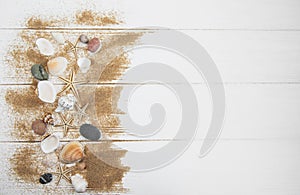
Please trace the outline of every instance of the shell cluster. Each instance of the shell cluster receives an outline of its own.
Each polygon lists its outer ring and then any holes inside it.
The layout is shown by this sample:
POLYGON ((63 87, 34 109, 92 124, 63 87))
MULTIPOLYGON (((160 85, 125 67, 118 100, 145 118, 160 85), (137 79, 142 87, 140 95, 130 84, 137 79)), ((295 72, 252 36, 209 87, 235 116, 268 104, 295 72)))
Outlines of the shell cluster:
MULTIPOLYGON (((56 109, 52 109, 51 113, 46 113, 43 117, 32 122, 32 129, 35 134, 42 136, 40 144, 41 151, 47 155, 42 160, 43 165, 51 168, 59 164, 60 168, 60 174, 67 174, 62 169, 61 163, 69 167, 74 166, 77 172, 86 170, 86 161, 84 151, 84 147, 79 141, 73 141, 61 146, 60 141, 60 137, 55 132, 54 128, 61 127, 64 131, 64 136, 66 136, 69 129, 74 128, 79 128, 78 123, 82 121, 77 119, 77 124, 73 124, 74 120, 70 115, 74 115, 73 107, 77 102, 80 106, 80 100, 75 85, 75 76, 78 70, 82 73, 87 73, 92 65, 92 61, 89 57, 97 52, 101 50, 101 40, 95 37, 90 39, 87 35, 80 35, 74 44, 64 38, 63 34, 54 32, 52 34, 53 40, 50 41, 44 38, 40 38, 36 40, 35 45, 42 56, 46 56, 47 61, 32 65, 31 69, 31 73, 38 83, 36 89, 38 97, 43 102, 57 105, 56 109), (52 82, 57 77, 65 82, 64 88, 58 93, 52 82), (61 116, 61 124, 56 124, 53 114, 61 116), (63 76, 73 65, 69 79, 63 78, 63 76), (59 95, 68 91, 74 92, 63 96, 59 95), (63 52, 59 52, 57 48, 63 48, 63 52), (78 50, 84 50, 84 52, 77 53, 78 50), (71 57, 64 54, 74 55, 71 57), (57 93, 59 97, 57 99, 57 93)), ((101 138, 101 133, 98 128, 90 124, 82 124, 78 133, 79 133, 85 138, 91 140, 97 140, 101 138)), ((88 184, 81 174, 76 174, 70 177, 63 175, 66 180, 70 179, 72 184, 77 192, 85 192, 88 184)), ((46 173, 40 176, 39 181, 42 184, 47 184, 53 180, 52 173, 46 173)), ((69 175, 73 172, 67 172, 69 175)), ((59 174, 55 171, 54 174, 59 174)))

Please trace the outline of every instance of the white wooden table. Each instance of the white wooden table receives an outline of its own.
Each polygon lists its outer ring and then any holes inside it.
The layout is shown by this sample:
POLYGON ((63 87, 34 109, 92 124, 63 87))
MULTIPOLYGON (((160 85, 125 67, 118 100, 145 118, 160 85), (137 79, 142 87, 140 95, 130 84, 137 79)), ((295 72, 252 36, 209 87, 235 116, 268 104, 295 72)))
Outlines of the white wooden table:
MULTIPOLYGON (((199 109, 202 119, 198 133, 194 141, 186 152, 178 159, 166 167, 154 171, 138 173, 130 172, 123 178, 124 186, 129 189, 129 194, 270 194, 300 194, 300 130, 299 109, 300 101, 300 0, 217 0, 213 1, 195 0, 176 1, 172 0, 154 0, 150 1, 130 0, 95 1, 65 0, 41 1, 37 0, 25 1, 13 0, 7 1, 1 0, 0 12, 1 56, 5 55, 9 42, 15 38, 18 31, 26 28, 23 24, 24 18, 34 15, 66 16, 70 13, 83 8, 91 8, 99 11, 118 10, 126 23, 111 28, 125 30, 149 26, 161 26, 179 30, 197 40, 207 51, 215 62, 223 79, 226 95, 226 119, 220 139, 212 151, 204 158, 198 157, 201 144, 206 133, 210 118, 209 98, 205 87, 188 67, 180 69, 185 75, 190 76, 199 101, 199 109)), ((0 194, 12 193, 17 194, 26 193, 26 188, 18 187, 8 189, 15 181, 7 179, 9 164, 8 159, 10 155, 9 151, 21 144, 9 137, 10 121, 4 96, 8 86, 22 87, 25 83, 15 82, 16 75, 6 75, 7 65, 1 60, 0 83, 0 111, 2 115, 0 122, 1 126, 0 143, 2 149, 1 164, 0 194)), ((174 134, 173 130, 169 128, 166 133, 158 134, 146 142, 132 141, 137 139, 124 135, 128 142, 115 143, 129 150, 140 150, 158 147, 164 142, 168 142, 174 134)), ((133 65, 141 62, 144 50, 130 53, 133 65)), ((145 89, 155 92, 164 89, 157 85, 145 89)), ((175 67, 182 67, 179 60, 168 61, 175 67)), ((147 122, 148 117, 146 113, 141 117, 141 122, 147 122)), ((168 108, 176 110, 176 100, 173 108, 170 104, 168 108)), ((143 101, 137 101, 136 106, 143 105, 143 101)), ((165 96, 173 101, 171 96, 165 96)), ((171 115, 170 120, 175 116, 171 115)))

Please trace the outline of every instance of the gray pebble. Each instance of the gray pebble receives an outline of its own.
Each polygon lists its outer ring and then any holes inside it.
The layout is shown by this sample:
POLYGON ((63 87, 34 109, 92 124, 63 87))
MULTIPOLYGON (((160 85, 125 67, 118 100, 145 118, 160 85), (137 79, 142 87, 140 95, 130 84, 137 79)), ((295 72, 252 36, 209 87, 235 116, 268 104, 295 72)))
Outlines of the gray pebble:
POLYGON ((42 65, 38 64, 36 64, 31 67, 31 72, 35 79, 36 78, 38 80, 48 80, 49 77, 48 74, 42 65))
POLYGON ((81 42, 87 44, 89 41, 88 37, 85 35, 80 35, 79 39, 80 41, 81 42))
POLYGON ((88 124, 83 124, 82 126, 81 124, 80 130, 80 134, 87 139, 91 140, 92 141, 96 141, 100 139, 101 135, 101 134, 100 130, 96 127, 92 125, 88 124))

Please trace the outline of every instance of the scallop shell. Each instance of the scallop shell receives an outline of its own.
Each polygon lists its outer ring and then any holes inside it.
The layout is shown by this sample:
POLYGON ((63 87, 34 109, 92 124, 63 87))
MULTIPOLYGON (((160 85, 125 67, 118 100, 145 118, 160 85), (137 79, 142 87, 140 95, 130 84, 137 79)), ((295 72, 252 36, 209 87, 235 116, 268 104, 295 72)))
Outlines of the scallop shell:
POLYGON ((48 56, 53 55, 54 53, 54 49, 51 43, 47 39, 43 38, 40 38, 36 40, 36 44, 41 54, 48 56))
POLYGON ((66 144, 60 153, 60 154, 59 158, 61 162, 68 164, 74 163, 82 159, 83 159, 84 155, 83 150, 83 146, 78 142, 71 142, 67 144, 66 144))
POLYGON ((68 62, 66 58, 62 57, 57 57, 55 58, 54 58, 48 61, 47 65, 48 67, 49 73, 55 76, 61 75, 66 69, 68 64, 68 62))
POLYGON ((39 99, 43 101, 44 102, 50 103, 54 103, 54 102, 56 98, 56 91, 54 86, 51 82, 47 81, 40 81, 38 84, 37 88, 38 90, 38 95, 39 99))
POLYGON ((45 139, 41 141, 41 148, 44 153, 50 153, 54 151, 58 148, 59 144, 59 138, 55 135, 51 135, 45 138, 45 139))
POLYGON ((76 99, 74 95, 70 94, 68 94, 68 95, 60 97, 58 102, 58 106, 55 111, 56 112, 62 112, 66 110, 72 110, 76 101, 76 99))
POLYGON ((91 60, 87 58, 83 57, 84 58, 79 58, 77 61, 77 63, 81 72, 84 73, 86 73, 89 69, 91 64, 91 60))

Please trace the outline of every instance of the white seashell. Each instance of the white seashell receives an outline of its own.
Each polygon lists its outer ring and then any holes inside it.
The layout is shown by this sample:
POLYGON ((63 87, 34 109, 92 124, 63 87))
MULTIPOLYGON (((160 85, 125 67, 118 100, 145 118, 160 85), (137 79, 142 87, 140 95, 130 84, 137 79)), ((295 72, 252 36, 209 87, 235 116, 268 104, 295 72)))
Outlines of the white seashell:
POLYGON ((38 95, 39 99, 43 101, 44 102, 50 103, 54 103, 54 102, 56 98, 56 91, 54 86, 51 82, 47 81, 39 81, 37 88, 38 90, 38 95))
POLYGON ((47 39, 43 38, 40 38, 36 40, 36 44, 41 54, 49 56, 54 54, 54 49, 51 43, 47 39))
POLYGON ((89 69, 91 64, 91 60, 87 58, 83 57, 84 58, 79 58, 77 61, 77 63, 81 72, 84 73, 86 73, 89 69))
POLYGON ((44 153, 50 153, 54 151, 58 148, 59 144, 59 138, 55 135, 51 135, 45 138, 45 139, 41 141, 41 148, 44 153))
POLYGON ((76 175, 71 176, 71 180, 72 184, 74 187, 76 192, 85 192, 88 185, 87 181, 83 178, 83 176, 79 174, 74 174, 76 175))
POLYGON ((58 101, 58 106, 55 111, 56 112, 62 112, 66 110, 72 110, 74 107, 76 100, 75 96, 72 94, 68 94, 68 95, 60 97, 58 101))
POLYGON ((51 74, 56 76, 60 75, 66 70, 68 63, 67 59, 63 57, 58 57, 54 58, 48 61, 47 66, 50 73, 51 74))
POLYGON ((64 37, 62 33, 53 33, 55 32, 51 33, 53 38, 55 39, 57 43, 62 44, 66 43, 65 42, 65 41, 64 37))

